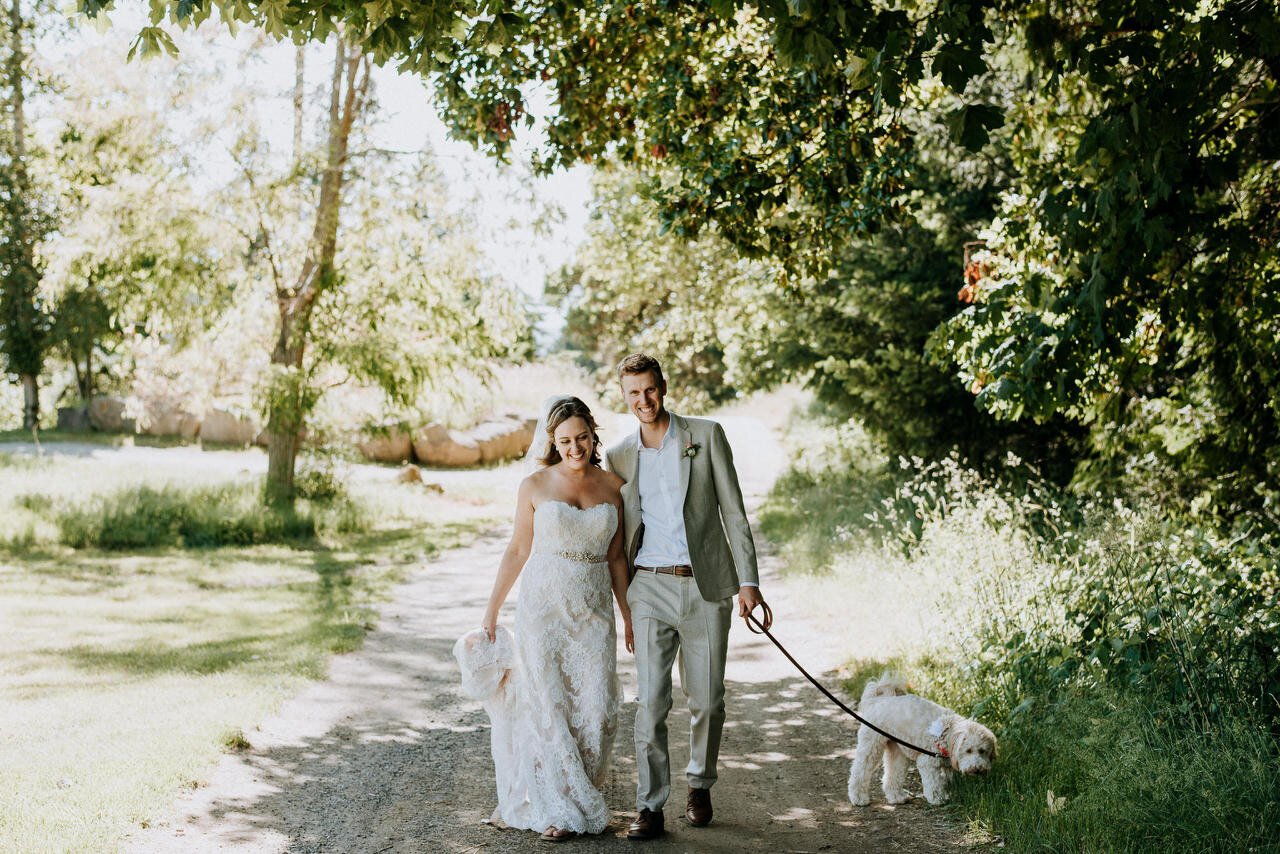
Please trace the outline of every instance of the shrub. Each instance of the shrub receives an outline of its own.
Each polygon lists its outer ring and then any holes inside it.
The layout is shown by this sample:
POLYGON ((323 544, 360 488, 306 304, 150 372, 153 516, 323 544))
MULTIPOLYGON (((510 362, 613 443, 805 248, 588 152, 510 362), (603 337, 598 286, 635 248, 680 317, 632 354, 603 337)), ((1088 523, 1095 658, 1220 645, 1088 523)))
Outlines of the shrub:
POLYGON ((328 502, 300 502, 297 508, 264 506, 255 484, 246 482, 206 487, 186 488, 141 486, 121 490, 60 511, 56 518, 62 543, 76 548, 93 547, 117 550, 163 546, 202 548, 314 540, 319 531, 330 530, 344 533, 362 529, 365 521, 362 512, 348 498, 328 502))
MULTIPOLYGON (((795 469, 778 483, 763 514, 767 535, 785 538, 792 565, 823 567, 840 552, 841 575, 891 564, 905 587, 924 579, 942 602, 921 604, 922 612, 945 610, 952 636, 934 635, 897 666, 934 697, 993 726, 1002 741, 1002 758, 993 777, 959 787, 958 808, 1020 850, 1196 851, 1267 850, 1280 845, 1280 700, 1280 535, 1246 527, 1228 530, 1181 510, 1117 495, 1077 498, 1057 489, 1012 457, 1002 470, 979 475, 956 458, 871 463, 875 455, 848 453, 857 430, 844 425, 820 441, 808 436, 794 444, 827 450, 839 463, 825 467, 801 454, 795 469)), ((867 663, 860 671, 877 672, 881 663, 867 663)))

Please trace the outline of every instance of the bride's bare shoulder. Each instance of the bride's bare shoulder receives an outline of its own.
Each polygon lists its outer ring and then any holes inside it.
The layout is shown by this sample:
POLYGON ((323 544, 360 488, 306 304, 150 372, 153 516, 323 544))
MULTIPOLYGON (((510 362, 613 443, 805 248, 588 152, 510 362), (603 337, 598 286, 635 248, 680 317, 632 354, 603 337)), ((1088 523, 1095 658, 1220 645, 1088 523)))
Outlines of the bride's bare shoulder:
POLYGON ((519 491, 522 495, 531 496, 539 493, 544 489, 548 478, 548 474, 546 469, 541 469, 526 476, 521 482, 519 487, 519 491))

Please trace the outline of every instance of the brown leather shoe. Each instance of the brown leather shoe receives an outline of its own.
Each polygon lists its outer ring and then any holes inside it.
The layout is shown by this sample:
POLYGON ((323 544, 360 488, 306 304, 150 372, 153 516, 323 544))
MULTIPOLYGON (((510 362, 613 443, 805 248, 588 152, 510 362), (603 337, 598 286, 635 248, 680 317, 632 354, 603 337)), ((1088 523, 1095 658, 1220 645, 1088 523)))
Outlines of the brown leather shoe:
POLYGON ((702 827, 707 825, 712 821, 713 812, 710 793, 710 789, 690 788, 687 797, 685 816, 690 824, 695 827, 702 827))
POLYGON ((642 809, 637 818, 629 827, 626 837, 633 840, 648 840, 658 838, 664 834, 664 817, 662 812, 642 809))

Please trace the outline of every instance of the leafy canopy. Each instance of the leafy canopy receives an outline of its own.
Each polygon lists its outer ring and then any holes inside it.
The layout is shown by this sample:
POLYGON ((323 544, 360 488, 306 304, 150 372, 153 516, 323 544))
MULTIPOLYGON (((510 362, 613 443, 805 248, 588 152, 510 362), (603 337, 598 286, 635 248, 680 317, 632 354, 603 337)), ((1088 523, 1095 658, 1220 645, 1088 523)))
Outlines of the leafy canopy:
MULTIPOLYGON (((434 79, 446 117, 455 133, 502 157, 519 127, 532 125, 542 100, 555 105, 545 119, 545 140, 537 161, 544 170, 609 155, 624 162, 660 163, 671 180, 648 188, 661 200, 666 223, 682 235, 694 235, 710 222, 749 255, 772 254, 821 268, 847 234, 872 231, 898 208, 905 178, 899 161, 911 138, 896 117, 905 91, 933 69, 956 92, 983 69, 983 44, 991 35, 981 2, 945 2, 906 9, 826 2, 767 2, 543 3, 466 0, 431 2, 330 0, 323 3, 277 0, 251 4, 242 0, 152 0, 152 24, 137 37, 141 52, 172 49, 162 25, 199 23, 217 12, 227 22, 259 25, 280 39, 320 40, 339 27, 378 60, 434 79)), ((1000 121, 999 110, 980 104, 961 104, 950 119, 956 139, 978 146, 1000 121)), ((110 8, 111 0, 81 0, 80 8, 91 15, 110 8)))

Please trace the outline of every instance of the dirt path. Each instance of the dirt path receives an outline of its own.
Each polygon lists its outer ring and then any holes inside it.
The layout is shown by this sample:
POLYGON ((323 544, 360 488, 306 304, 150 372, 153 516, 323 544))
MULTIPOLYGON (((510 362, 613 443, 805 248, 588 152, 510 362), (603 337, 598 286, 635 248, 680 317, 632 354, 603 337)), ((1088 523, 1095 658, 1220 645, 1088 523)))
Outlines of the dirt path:
MULTIPOLYGON (((311 687, 248 736, 252 749, 225 757, 206 785, 182 797, 171 815, 129 840, 128 851, 432 852, 547 851, 532 833, 498 829, 481 823, 494 806, 487 720, 479 705, 461 696, 451 650, 454 639, 477 623, 507 534, 500 530, 431 563, 402 586, 359 652, 333 659, 329 680, 311 687)), ((852 808, 844 796, 854 728, 809 686, 766 641, 736 624, 731 635, 726 724, 713 826, 696 830, 681 822, 684 782, 677 777, 667 812, 669 835, 643 848, 655 852, 939 851, 962 846, 962 833, 942 811, 921 806, 852 808)), ((635 698, 634 660, 623 651, 619 657, 627 699, 607 795, 616 817, 605 835, 571 842, 568 851, 615 851, 630 844, 623 839, 634 801, 634 760, 630 738, 635 698)), ((821 630, 791 606, 776 557, 765 550, 762 556, 762 585, 778 616, 777 632, 801 660, 824 672, 840 662, 821 630)), ((781 450, 770 432, 755 418, 724 419, 742 469, 744 489, 753 508, 782 464, 781 450)), ((688 716, 678 691, 671 723, 674 770, 687 761, 688 716)))

